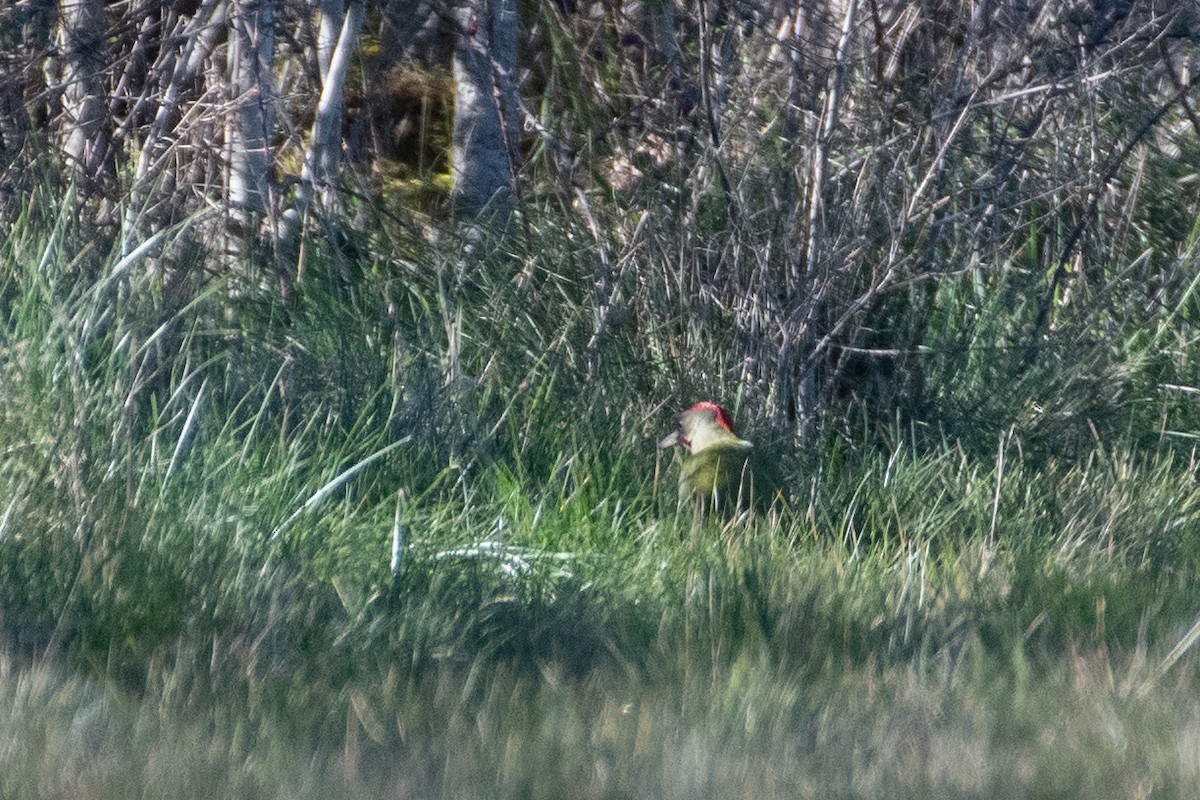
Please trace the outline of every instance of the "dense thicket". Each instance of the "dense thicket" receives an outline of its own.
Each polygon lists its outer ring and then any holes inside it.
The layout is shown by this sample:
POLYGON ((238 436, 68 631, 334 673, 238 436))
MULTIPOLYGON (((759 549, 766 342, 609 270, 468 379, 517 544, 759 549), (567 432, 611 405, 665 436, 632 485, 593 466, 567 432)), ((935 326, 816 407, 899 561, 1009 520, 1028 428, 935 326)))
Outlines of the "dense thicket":
MULTIPOLYGON (((842 418, 849 400, 862 400, 872 418, 888 420, 896 412, 963 431, 1053 420, 1054 437, 1088 439, 1083 420, 1118 431, 1139 414, 1151 426, 1191 383, 1190 359, 1158 323, 1189 313, 1197 138, 1193 69, 1199 20, 1191 5, 902 3, 524 4, 521 9, 519 114, 505 107, 506 130, 523 124, 520 150, 501 155, 516 165, 522 224, 493 257, 478 249, 425 251, 435 230, 445 235, 453 86, 449 57, 484 7, 457 12, 420 2, 371 5, 362 46, 350 52, 338 177, 316 144, 317 108, 345 8, 277 2, 164 5, 131 2, 17 3, 2 11, 7 46, 0 92, 7 112, 0 140, 11 220, 40 181, 73 179, 82 225, 126 255, 172 227, 173 254, 157 241, 143 255, 162 285, 165 314, 185 306, 218 280, 226 297, 282 292, 293 305, 310 280, 331 280, 373 296, 385 284, 415 282, 403 265, 444 259, 456 285, 497 286, 545 267, 568 282, 565 299, 593 317, 569 354, 585 362, 585 382, 597 380, 605 339, 620 339, 621 371, 669 370, 675 398, 731 394, 798 433, 827 411, 842 418), (286 246, 298 220, 313 239, 309 247, 286 246), (1155 406, 1134 410, 1131 391, 1155 406), (1113 348, 1134 348, 1113 364, 1113 348)), ((551 329, 564 319, 551 301, 530 309, 551 329)))

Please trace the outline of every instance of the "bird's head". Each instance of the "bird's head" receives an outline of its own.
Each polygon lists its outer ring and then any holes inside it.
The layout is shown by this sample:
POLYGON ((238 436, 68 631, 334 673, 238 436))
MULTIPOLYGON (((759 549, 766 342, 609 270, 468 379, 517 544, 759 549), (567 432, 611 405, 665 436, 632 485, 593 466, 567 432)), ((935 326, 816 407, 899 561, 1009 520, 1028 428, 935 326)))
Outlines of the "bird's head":
POLYGON ((659 442, 658 447, 663 448, 679 445, 690 453, 695 454, 715 445, 749 445, 733 433, 732 417, 729 411, 717 404, 710 401, 703 401, 692 406, 680 415, 677 429, 659 442))

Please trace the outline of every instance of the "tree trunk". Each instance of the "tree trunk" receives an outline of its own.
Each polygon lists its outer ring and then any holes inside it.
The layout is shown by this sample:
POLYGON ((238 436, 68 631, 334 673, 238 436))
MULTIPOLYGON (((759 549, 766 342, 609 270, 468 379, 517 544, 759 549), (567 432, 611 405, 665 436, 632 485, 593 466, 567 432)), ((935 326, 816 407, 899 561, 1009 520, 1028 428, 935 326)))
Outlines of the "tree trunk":
POLYGON ((268 182, 272 164, 271 139, 274 128, 274 83, 272 69, 274 57, 274 22, 275 0, 234 0, 228 61, 234 112, 227 127, 229 182, 229 201, 235 213, 248 223, 268 210, 268 182))
MULTIPOLYGON (((278 264, 282 277, 296 265, 299 251, 299 239, 302 223, 315 197, 319 199, 322 213, 328 214, 334 209, 341 151, 344 89, 352 55, 356 51, 365 15, 365 0, 352 0, 341 20, 322 20, 321 28, 324 32, 334 25, 340 32, 326 65, 319 42, 318 62, 323 76, 322 91, 293 204, 283 215, 276 240, 278 264)), ((341 3, 335 1, 322 4, 323 11, 333 12, 341 3)), ((325 42, 326 34, 320 34, 320 41, 325 42)))
POLYGON ((320 15, 317 32, 317 57, 319 74, 323 85, 327 80, 330 67, 339 40, 345 14, 345 8, 343 0, 319 0, 320 10, 320 15))
POLYGON ((62 112, 60 127, 63 152, 89 191, 96 189, 101 179, 112 176, 112 160, 110 156, 111 126, 102 76, 105 68, 103 0, 60 0, 59 9, 58 47, 61 54, 62 112))
POLYGON ((322 92, 313 126, 309 149, 306 155, 302 184, 317 191, 325 212, 331 211, 336 203, 336 189, 340 168, 345 84, 352 55, 356 51, 365 15, 365 0, 353 0, 343 14, 341 0, 324 0, 321 40, 332 39, 333 32, 337 31, 336 43, 326 57, 327 43, 318 58, 322 79, 322 92), (339 14, 334 18, 325 20, 325 14, 339 14))
POLYGON ((467 0, 457 11, 459 26, 453 65, 456 93, 453 131, 452 198, 456 212, 467 217, 486 220, 500 228, 506 225, 515 201, 515 167, 519 143, 520 121, 516 79, 518 19, 515 0, 467 0))

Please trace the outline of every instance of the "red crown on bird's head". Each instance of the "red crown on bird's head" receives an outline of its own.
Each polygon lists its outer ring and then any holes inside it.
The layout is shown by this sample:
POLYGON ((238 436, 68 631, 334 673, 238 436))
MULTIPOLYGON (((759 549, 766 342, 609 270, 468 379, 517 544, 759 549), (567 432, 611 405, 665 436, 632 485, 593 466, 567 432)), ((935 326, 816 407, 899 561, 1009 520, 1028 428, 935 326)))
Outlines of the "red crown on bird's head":
POLYGON ((693 405, 688 410, 689 412, 700 411, 707 411, 714 414, 714 418, 716 423, 728 431, 732 433, 733 427, 732 415, 727 409, 711 401, 703 401, 693 405))

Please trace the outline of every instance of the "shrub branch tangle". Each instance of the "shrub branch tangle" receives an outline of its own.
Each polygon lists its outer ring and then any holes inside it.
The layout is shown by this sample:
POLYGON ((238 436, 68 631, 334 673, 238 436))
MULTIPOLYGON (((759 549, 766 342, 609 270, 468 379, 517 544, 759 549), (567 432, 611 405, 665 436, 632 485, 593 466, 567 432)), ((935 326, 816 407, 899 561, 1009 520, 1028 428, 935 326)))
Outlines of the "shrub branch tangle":
POLYGON ((869 396, 874 406, 977 419, 994 415, 983 388, 1034 370, 1031 393, 1067 359, 1092 372, 1112 330, 1154 313, 1147 291, 1180 292, 1175 276, 1190 229, 1195 190, 1177 181, 1191 173, 1194 87, 1184 84, 1194 57, 1195 14, 1189 9, 1094 11, 1052 2, 1022 11, 1005 4, 849 3, 766 9, 719 3, 705 19, 675 14, 684 46, 661 62, 661 50, 638 36, 646 21, 636 16, 552 17, 534 30, 566 40, 573 58, 545 62, 545 84, 561 113, 547 127, 589 144, 590 157, 602 164, 606 191, 591 193, 592 207, 611 208, 621 242, 639 261, 638 289, 621 290, 646 320, 663 321, 647 355, 676 370, 686 397, 702 396, 731 381, 755 388, 759 403, 790 416, 814 413, 806 383, 816 378, 824 403, 839 395, 869 396), (1169 216, 1138 216, 1137 194, 1149 190, 1173 197, 1169 216), (580 87, 622 87, 589 97, 597 110, 566 94, 580 87))
MULTIPOLYGON (((683 401, 733 394, 799 434, 826 412, 843 419, 847 401, 884 420, 896 413, 968 429, 981 418, 1024 422, 1080 416, 1076 408, 1046 409, 1047 387, 1115 378, 1104 354, 1129 331, 1182 308, 1195 198, 1197 13, 1189 4, 862 2, 551 3, 523 5, 520 40, 525 154, 479 155, 518 167, 524 241, 505 241, 515 260, 458 264, 476 285, 537 272, 549 260, 593 318, 582 357, 584 382, 599 382, 613 340, 623 365, 668 370, 683 401), (547 249, 542 232, 588 246, 547 249), (1001 409, 989 386, 1012 385, 1001 409)), ((119 217, 125 255, 171 224, 187 219, 202 256, 187 267, 235 283, 234 297, 278 289, 290 298, 316 277, 371 288, 360 257, 381 229, 402 238, 438 226, 450 204, 441 175, 452 163, 428 113, 447 85, 410 77, 448 69, 454 41, 475 36, 480 12, 453 13, 435 3, 325 4, 315 18, 297 2, 64 3, 55 16, 38 4, 19 3, 0 11, 12 53, 0 63, 4 104, 55 125, 62 156, 84 179, 85 218, 106 236, 119 217), (422 117, 403 116, 388 86, 420 86, 422 117), (422 130, 414 168, 394 147, 396 131, 422 130), (334 31, 347 31, 335 83, 328 86, 334 31), (300 247, 294 238, 305 229, 329 241, 320 249, 300 247), (323 261, 305 278, 304 260, 318 251, 323 261)), ((17 120, 1 131, 7 183, 24 187, 38 126, 17 120)), ((179 309, 207 282, 152 259, 179 309)), ((1121 381, 1182 384, 1190 379, 1185 355, 1166 372, 1127 371, 1121 381)), ((501 102, 509 140, 519 123, 506 90, 476 102, 501 102)), ((398 263, 377 239, 376 262, 398 263)), ((546 306, 546 319, 572 318, 546 306)))

